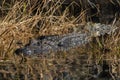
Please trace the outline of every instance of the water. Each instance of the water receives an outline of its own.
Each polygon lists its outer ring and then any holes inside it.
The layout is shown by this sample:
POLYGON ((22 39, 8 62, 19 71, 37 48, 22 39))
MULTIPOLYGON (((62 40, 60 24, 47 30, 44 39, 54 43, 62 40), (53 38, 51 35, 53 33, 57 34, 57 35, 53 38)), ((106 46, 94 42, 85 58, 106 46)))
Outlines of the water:
MULTIPOLYGON (((111 70, 115 68, 111 66, 114 65, 110 63, 115 61, 112 59, 108 59, 110 60, 104 59, 102 60, 98 63, 95 62, 98 61, 94 59, 89 57, 89 54, 79 54, 76 58, 73 58, 71 62, 69 59, 70 56, 69 55, 67 59, 62 59, 65 61, 62 63, 56 63, 59 61, 55 61, 58 59, 52 61, 52 65, 48 65, 51 63, 49 59, 47 60, 48 59, 43 60, 39 58, 36 60, 32 60, 28 61, 25 63, 20 64, 13 61, 4 62, 0 62, 0 80, 9 80, 7 79, 16 80, 16 79, 23 80, 83 80, 81 79, 86 80, 119 80, 120 78, 120 65, 119 63, 116 67, 117 69, 115 73, 113 70, 111 70)), ((117 62, 119 62, 118 60, 117 62)))

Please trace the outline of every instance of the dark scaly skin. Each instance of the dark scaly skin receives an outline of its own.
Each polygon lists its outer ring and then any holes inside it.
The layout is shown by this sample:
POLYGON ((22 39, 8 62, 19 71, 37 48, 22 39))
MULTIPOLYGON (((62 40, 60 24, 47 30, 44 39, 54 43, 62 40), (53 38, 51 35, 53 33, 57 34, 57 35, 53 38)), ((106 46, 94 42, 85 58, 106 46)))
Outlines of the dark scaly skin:
POLYGON ((88 43, 89 39, 88 38, 90 37, 87 37, 87 34, 83 34, 73 33, 72 34, 61 36, 52 36, 46 37, 42 39, 31 40, 33 41, 29 43, 30 44, 25 45, 25 47, 18 49, 15 51, 17 55, 18 54, 23 53, 25 55, 36 55, 36 54, 38 55, 44 53, 49 53, 51 51, 55 51, 53 52, 60 51, 65 51, 71 49, 69 48, 80 46, 80 45, 88 43))
POLYGON ((15 52, 16 54, 20 54, 22 53, 24 55, 37 55, 51 52, 52 50, 53 52, 60 51, 66 51, 72 48, 80 46, 90 42, 92 39, 90 38, 94 37, 101 36, 101 35, 110 34, 115 31, 116 28, 111 27, 111 25, 107 25, 98 23, 93 24, 89 23, 86 26, 86 27, 89 32, 83 33, 79 32, 77 33, 73 32, 75 33, 71 33, 59 36, 55 35, 45 36, 40 36, 39 38, 31 40, 29 43, 30 44, 27 44, 22 48, 17 49, 15 52))

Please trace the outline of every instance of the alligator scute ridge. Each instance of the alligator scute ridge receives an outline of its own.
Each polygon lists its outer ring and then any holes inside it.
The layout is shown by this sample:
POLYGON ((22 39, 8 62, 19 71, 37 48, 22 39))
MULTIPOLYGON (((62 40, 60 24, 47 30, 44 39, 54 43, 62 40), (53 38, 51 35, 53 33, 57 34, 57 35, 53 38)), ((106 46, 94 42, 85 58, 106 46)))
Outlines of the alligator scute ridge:
POLYGON ((84 32, 77 32, 77 33, 75 32, 62 35, 58 36, 56 35, 44 36, 40 36, 39 38, 31 40, 30 42, 23 47, 15 50, 15 53, 18 54, 29 55, 29 56, 32 55, 37 55, 45 53, 49 53, 51 51, 55 52, 58 51, 65 51, 75 47, 83 45, 91 41, 93 36, 94 37, 95 37, 103 35, 108 34, 114 33, 117 28, 117 27, 111 25, 107 25, 99 23, 92 23, 88 22, 85 26, 85 28, 89 31, 82 33, 84 32))

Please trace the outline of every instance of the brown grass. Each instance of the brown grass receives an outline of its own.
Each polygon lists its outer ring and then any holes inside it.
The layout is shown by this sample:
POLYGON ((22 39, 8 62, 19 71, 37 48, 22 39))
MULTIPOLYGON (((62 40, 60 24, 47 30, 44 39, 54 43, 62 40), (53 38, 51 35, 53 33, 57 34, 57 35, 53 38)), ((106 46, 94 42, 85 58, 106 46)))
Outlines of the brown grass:
MULTIPOLYGON (((86 50, 86 46, 84 46, 80 48, 71 49, 70 51, 64 52, 53 53, 37 58, 27 58, 27 62, 23 62, 20 65, 20 60, 22 59, 18 56, 14 56, 14 50, 20 47, 17 43, 20 42, 22 43, 22 46, 28 43, 29 39, 32 38, 43 35, 60 35, 64 34, 69 33, 69 28, 73 28, 77 25, 86 24, 85 17, 86 10, 83 10, 78 17, 70 16, 67 7, 66 9, 63 13, 59 10, 62 5, 59 1, 55 3, 49 7, 46 2, 44 2, 37 7, 37 13, 33 14, 32 13, 36 7, 34 3, 32 6, 29 6, 29 0, 23 1, 16 1, 12 3, 14 4, 9 4, 10 6, 6 9, 3 2, 3 7, 5 10, 2 11, 7 13, 0 19, 0 66, 3 66, 1 71, 0 69, 0 73, 3 73, 5 78, 9 78, 9 74, 15 75, 13 80, 20 80, 21 76, 24 76, 25 80, 29 80, 28 75, 32 76, 33 80, 37 80, 35 79, 40 78, 43 80, 53 80, 53 78, 58 77, 62 80, 63 74, 65 72, 69 73, 69 77, 70 76, 74 77, 75 80, 79 80, 80 78, 78 77, 82 76, 83 78, 89 74, 87 69, 82 71, 80 67, 84 68, 84 64, 83 63, 87 64, 91 64, 91 60, 92 60, 94 56, 96 62, 99 63, 100 60, 105 58, 108 59, 113 60, 113 62, 119 58, 120 50, 120 44, 119 46, 120 37, 118 33, 111 35, 106 38, 100 38, 89 44, 88 48, 86 50), (40 22, 40 30, 36 29, 36 25, 38 25, 38 22, 40 22), (58 16, 53 15, 56 13, 60 15, 58 16), (3 67, 7 68, 8 70, 3 69, 3 67), (43 11, 45 9, 48 11, 43 11), (80 74, 83 72, 85 74, 80 74), (82 66, 80 65, 83 64, 82 66)), ((113 3, 114 3, 113 0, 109 0, 113 3)), ((68 80, 64 78, 63 78, 63 80, 68 80)))

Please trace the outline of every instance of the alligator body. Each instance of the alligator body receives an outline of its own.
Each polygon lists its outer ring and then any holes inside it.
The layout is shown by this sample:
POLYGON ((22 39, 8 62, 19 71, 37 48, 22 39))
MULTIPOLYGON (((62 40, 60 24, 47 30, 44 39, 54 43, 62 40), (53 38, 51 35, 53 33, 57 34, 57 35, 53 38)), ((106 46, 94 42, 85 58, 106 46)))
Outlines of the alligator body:
POLYGON ((90 39, 89 40, 88 34, 72 33, 73 34, 69 34, 62 36, 58 36, 54 35, 48 36, 40 36, 38 39, 34 39, 32 40, 26 45, 22 48, 18 49, 15 51, 17 54, 22 53, 25 55, 38 55, 43 53, 47 53, 51 51, 55 51, 53 52, 60 51, 65 51, 70 49, 71 48, 79 46, 83 44, 84 44, 88 43, 90 39))
POLYGON ((54 52, 59 51, 65 51, 70 49, 76 47, 83 45, 91 41, 93 36, 94 37, 95 37, 107 34, 109 34, 113 33, 116 29, 116 27, 112 27, 111 25, 108 25, 97 23, 94 24, 88 23, 87 24, 85 27, 87 30, 87 32, 77 32, 76 34, 76 32, 65 34, 60 36, 56 35, 45 36, 41 36, 36 39, 30 40, 30 42, 23 47, 16 50, 15 53, 17 54, 21 54, 21 53, 25 55, 37 55, 45 53, 48 53, 52 51, 54 52))

